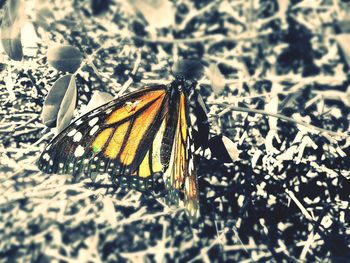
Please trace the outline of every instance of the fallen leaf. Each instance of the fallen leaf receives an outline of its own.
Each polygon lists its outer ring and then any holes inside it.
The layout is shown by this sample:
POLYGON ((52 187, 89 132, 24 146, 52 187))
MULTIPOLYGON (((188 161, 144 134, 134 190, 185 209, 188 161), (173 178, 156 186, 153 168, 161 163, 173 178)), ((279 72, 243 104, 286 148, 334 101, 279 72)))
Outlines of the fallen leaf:
POLYGON ((225 81, 224 77, 220 71, 220 70, 217 64, 211 64, 209 67, 208 74, 207 72, 211 85, 212 89, 216 95, 218 95, 222 93, 225 87, 225 81))
POLYGON ((11 59, 17 61, 21 61, 23 57, 23 48, 21 43, 20 36, 17 37, 12 39, 6 38, 2 38, 2 44, 3 48, 6 53, 10 58, 11 59))
POLYGON ((55 45, 57 46, 49 47, 49 48, 47 52, 47 56, 48 62, 50 65, 58 70, 72 73, 76 71, 79 67, 82 61, 83 56, 82 54, 77 48, 70 45, 55 45))
MULTIPOLYGON (((59 113, 62 107, 63 100, 69 100, 74 102, 74 108, 75 106, 77 93, 75 85, 75 78, 70 74, 61 77, 54 83, 47 96, 45 100, 41 116, 43 122, 46 126, 51 127, 57 125, 57 121, 59 113), (72 78, 74 80, 71 86, 72 78)), ((66 111, 69 107, 65 109, 66 111)))
POLYGON ((83 115, 88 112, 110 101, 115 98, 110 94, 106 92, 96 91, 95 91, 92 96, 89 102, 82 111, 82 114, 80 115, 83 115))
POLYGON ((56 125, 57 129, 58 134, 59 133, 65 129, 70 123, 73 117, 74 110, 76 106, 77 96, 77 90, 75 77, 76 76, 72 75, 66 92, 62 101, 57 117, 56 125))
POLYGON ((1 26, 1 40, 4 50, 9 57, 13 60, 17 61, 21 61, 23 57, 23 53, 21 39, 21 29, 23 18, 23 6, 21 0, 9 0, 6 5, 4 12, 4 15, 1 26))

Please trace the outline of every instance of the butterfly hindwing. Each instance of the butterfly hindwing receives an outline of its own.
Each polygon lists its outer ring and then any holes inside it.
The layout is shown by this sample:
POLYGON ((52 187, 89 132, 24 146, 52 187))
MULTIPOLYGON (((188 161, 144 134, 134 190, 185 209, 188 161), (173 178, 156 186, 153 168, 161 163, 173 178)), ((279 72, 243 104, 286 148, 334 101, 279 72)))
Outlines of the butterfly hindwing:
POLYGON ((186 209, 192 218, 197 218, 199 211, 197 185, 196 163, 193 154, 192 131, 189 116, 189 104, 184 94, 182 92, 179 97, 178 105, 176 114, 176 118, 173 118, 175 129, 172 137, 173 141, 171 149, 171 155, 170 155, 168 168, 164 174, 164 178, 165 184, 168 189, 171 201, 175 203, 183 202, 186 209))

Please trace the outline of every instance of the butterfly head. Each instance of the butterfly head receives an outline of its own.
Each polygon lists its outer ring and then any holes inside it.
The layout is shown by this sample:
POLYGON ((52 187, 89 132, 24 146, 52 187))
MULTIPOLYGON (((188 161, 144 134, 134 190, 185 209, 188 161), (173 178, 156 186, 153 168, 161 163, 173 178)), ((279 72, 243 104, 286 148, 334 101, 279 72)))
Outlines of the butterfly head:
POLYGON ((195 87, 197 83, 195 80, 192 80, 188 79, 182 75, 175 75, 175 79, 172 83, 172 88, 173 88, 179 92, 183 92, 188 95, 191 94, 195 87))
POLYGON ((173 88, 175 86, 177 91, 184 92, 187 96, 192 94, 194 90, 197 83, 197 80, 201 79, 204 73, 204 68, 200 61, 196 60, 188 59, 180 59, 174 63, 172 68, 172 72, 175 78, 172 84, 173 88))

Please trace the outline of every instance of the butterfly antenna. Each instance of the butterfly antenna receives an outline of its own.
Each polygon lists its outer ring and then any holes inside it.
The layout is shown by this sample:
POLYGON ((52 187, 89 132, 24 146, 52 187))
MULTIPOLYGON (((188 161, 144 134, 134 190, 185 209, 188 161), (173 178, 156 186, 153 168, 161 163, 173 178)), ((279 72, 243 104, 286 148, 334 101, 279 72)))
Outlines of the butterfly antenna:
POLYGON ((168 67, 170 70, 171 75, 174 76, 174 73, 172 67, 173 67, 173 63, 172 65, 171 62, 169 58, 167 60, 168 67))

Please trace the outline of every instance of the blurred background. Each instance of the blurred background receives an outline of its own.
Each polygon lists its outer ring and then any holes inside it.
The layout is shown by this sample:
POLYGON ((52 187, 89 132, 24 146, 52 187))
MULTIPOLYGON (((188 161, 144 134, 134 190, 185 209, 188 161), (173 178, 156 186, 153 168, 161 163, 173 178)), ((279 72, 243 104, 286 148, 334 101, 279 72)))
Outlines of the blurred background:
MULTIPOLYGON (((5 262, 29 261, 42 262, 60 261, 69 262, 202 262, 347 262, 350 255, 349 202, 350 187, 349 156, 350 152, 349 123, 350 3, 339 0, 216 0, 212 1, 168 0, 75 0, 69 1, 1 0, 0 98, 0 259, 5 262), (131 189, 85 186, 92 180, 86 177, 76 181, 69 175, 45 175, 37 169, 36 161, 47 143, 61 128, 58 122, 48 124, 44 117, 45 100, 58 79, 65 75, 57 58, 62 50, 47 51, 58 45, 70 46, 63 56, 78 64, 71 70, 75 73, 76 95, 71 97, 77 104, 71 109, 64 109, 72 119, 116 96, 150 85, 171 83, 178 61, 186 59, 200 62, 205 69, 196 86, 207 108, 212 146, 226 152, 224 160, 215 157, 219 153, 212 152, 200 157, 198 172, 201 218, 192 225, 183 209, 166 205, 161 200, 131 189)), ((69 89, 68 83, 58 88, 69 89)))

